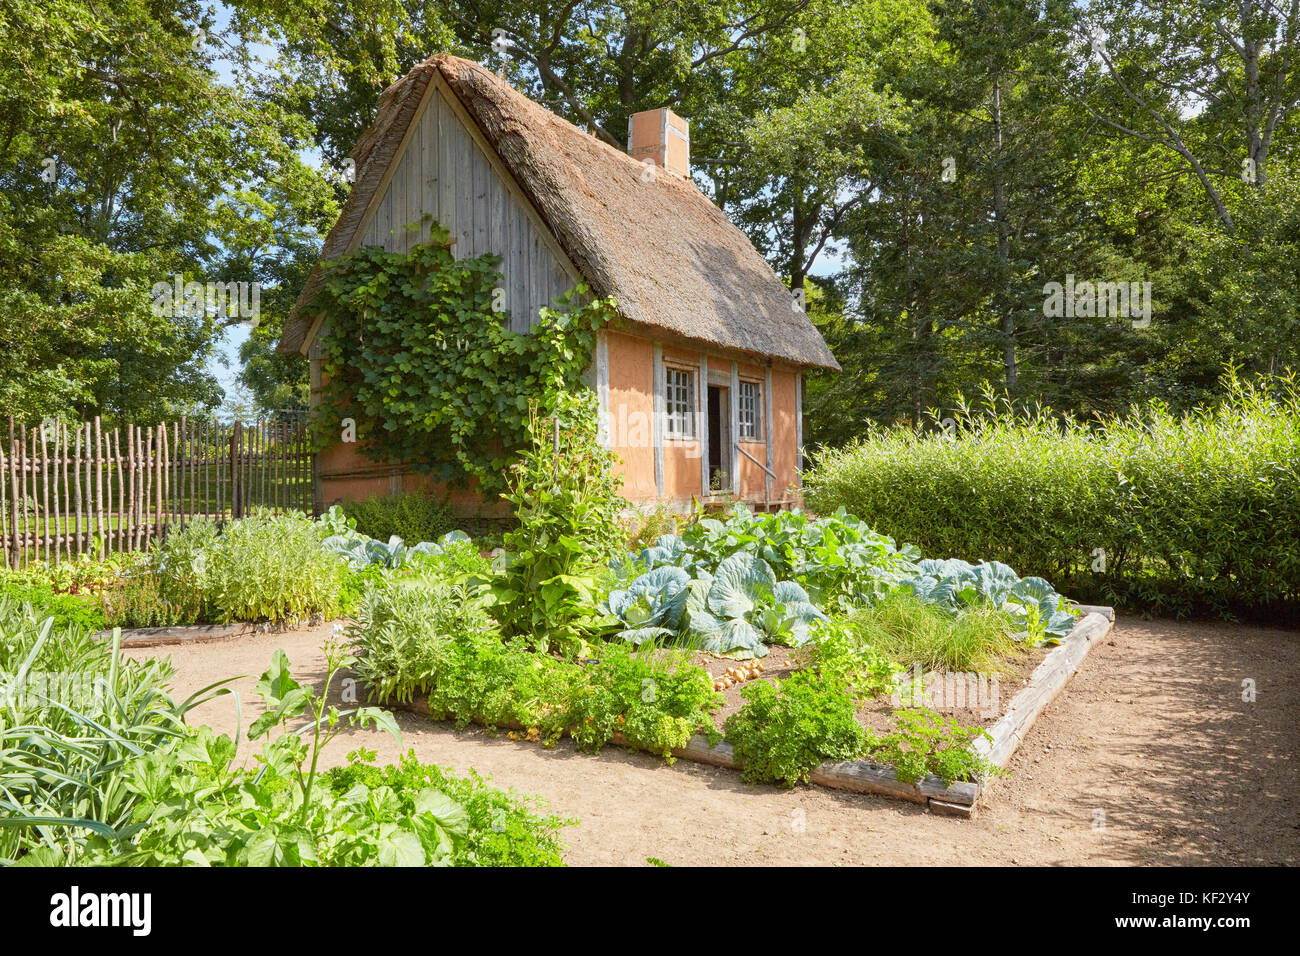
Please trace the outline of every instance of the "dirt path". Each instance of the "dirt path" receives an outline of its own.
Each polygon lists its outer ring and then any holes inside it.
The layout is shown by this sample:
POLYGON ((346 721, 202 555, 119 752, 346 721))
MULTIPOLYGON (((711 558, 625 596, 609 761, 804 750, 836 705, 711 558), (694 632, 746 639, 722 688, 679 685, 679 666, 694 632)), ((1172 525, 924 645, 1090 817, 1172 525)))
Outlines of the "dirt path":
MULTIPOLYGON (((1122 619, 1110 636, 1092 652, 1065 692, 1038 721, 1011 765, 1013 776, 993 782, 984 808, 973 822, 935 816, 913 804, 804 786, 791 791, 743 785, 734 772, 681 762, 670 768, 657 759, 608 748, 598 756, 578 755, 566 741, 554 750, 400 714, 403 743, 369 731, 342 735, 326 754, 332 764, 363 743, 388 762, 410 747, 423 759, 464 771, 472 766, 500 786, 540 795, 555 812, 581 820, 566 831, 570 864, 643 865, 649 856, 674 864, 978 864, 1007 865, 1294 864, 1300 861, 1300 804, 1297 769, 1300 716, 1300 633, 1232 625, 1122 619), (1241 701, 1244 679, 1255 681, 1256 702, 1241 701), (1104 810, 1104 830, 1093 827, 1104 810)), ((239 683, 245 728, 257 708, 252 686, 276 647, 284 647, 300 680, 320 682, 323 678, 322 629, 202 645, 133 652, 133 656, 170 654, 177 666, 176 689, 181 696, 228 675, 251 675, 239 683)), ((230 733, 236 715, 231 697, 206 704, 194 717, 230 733)))

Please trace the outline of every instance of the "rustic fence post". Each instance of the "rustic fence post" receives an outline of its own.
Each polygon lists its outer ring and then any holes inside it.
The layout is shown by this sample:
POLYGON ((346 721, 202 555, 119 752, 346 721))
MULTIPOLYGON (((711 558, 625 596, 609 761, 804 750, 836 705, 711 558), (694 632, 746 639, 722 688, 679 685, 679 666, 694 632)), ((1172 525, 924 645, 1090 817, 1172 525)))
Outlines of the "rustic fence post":
POLYGON ((9 537, 7 543, 12 551, 12 556, 9 562, 10 566, 17 568, 19 564, 19 550, 20 504, 14 419, 10 415, 9 420, 9 448, 8 461, 9 473, 11 518, 8 529, 9 537))
POLYGON ((47 450, 47 431, 46 422, 42 421, 38 427, 38 431, 34 434, 39 436, 41 483, 41 509, 43 513, 40 526, 42 555, 45 564, 51 564, 50 548, 51 544, 50 517, 49 457, 47 450))
POLYGON ((231 517, 236 519, 243 517, 244 501, 244 490, 241 479, 240 454, 243 427, 241 422, 236 421, 233 425, 230 444, 231 505, 231 517))

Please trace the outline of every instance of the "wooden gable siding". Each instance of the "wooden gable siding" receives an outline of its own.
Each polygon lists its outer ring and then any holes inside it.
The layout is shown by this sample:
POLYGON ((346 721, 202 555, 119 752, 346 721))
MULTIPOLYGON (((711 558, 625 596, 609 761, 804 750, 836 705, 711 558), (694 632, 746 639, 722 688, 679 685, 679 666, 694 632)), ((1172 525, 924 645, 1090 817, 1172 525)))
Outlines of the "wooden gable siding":
POLYGON ((426 213, 449 229, 454 240, 453 253, 459 260, 489 253, 500 255, 506 306, 511 315, 511 329, 524 332, 536 322, 538 311, 577 284, 521 195, 508 183, 435 83, 382 198, 376 204, 358 245, 379 245, 390 251, 404 252, 429 236, 427 227, 408 231, 406 223, 418 223, 426 213))

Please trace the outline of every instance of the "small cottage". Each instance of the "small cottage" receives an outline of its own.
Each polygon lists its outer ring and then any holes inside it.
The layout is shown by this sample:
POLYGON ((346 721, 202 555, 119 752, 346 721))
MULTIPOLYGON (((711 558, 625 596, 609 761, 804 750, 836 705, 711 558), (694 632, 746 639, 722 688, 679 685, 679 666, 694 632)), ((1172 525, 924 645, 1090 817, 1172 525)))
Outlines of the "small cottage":
MULTIPOLYGON (((661 501, 685 510, 694 500, 733 496, 759 507, 779 508, 798 501, 798 469, 802 439, 802 376, 808 369, 839 369, 824 340, 787 289, 745 236, 690 180, 688 123, 666 108, 638 113, 630 119, 625 155, 520 94, 498 75, 472 62, 440 53, 419 65, 381 95, 376 120, 354 149, 355 183, 349 199, 323 246, 325 261, 368 244, 402 253, 421 240, 423 234, 403 227, 428 215, 450 229, 456 258, 498 253, 513 327, 524 332, 540 310, 582 281, 599 297, 616 297, 620 322, 600 333, 589 372, 604 418, 604 440, 621 457, 624 495, 636 505, 661 501)), ((342 442, 318 455, 318 496, 323 503, 419 488, 425 480, 403 464, 371 462, 342 442)), ((284 328, 278 351, 310 358, 313 401, 320 401, 320 317, 309 314, 320 280, 319 270, 308 282, 284 328)))

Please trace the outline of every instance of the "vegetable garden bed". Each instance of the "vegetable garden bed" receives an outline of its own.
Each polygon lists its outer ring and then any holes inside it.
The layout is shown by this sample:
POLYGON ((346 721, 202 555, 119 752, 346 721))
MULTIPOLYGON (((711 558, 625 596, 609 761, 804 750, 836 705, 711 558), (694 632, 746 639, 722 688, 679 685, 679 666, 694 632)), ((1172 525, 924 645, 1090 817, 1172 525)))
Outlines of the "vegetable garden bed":
MULTIPOLYGON (((1081 614, 1074 628, 1060 644, 1050 649, 1034 669, 1026 684, 1017 692, 989 729, 990 739, 979 739, 974 746, 996 767, 1005 769, 1036 718, 1062 691, 1094 644, 1113 628, 1114 612, 1110 607, 1077 606, 1081 614)), ((930 773, 914 781, 900 780, 894 768, 860 760, 823 762, 810 773, 809 782, 830 788, 862 793, 874 793, 925 805, 933 812, 969 819, 976 813, 984 787, 984 780, 947 782, 930 773)), ((696 734, 683 747, 672 749, 673 757, 735 770, 741 767, 729 742, 711 744, 707 736, 696 734)), ((393 708, 429 716, 428 696, 419 694, 409 701, 388 703, 393 708)), ((628 744, 619 734, 612 741, 622 747, 628 744)), ((735 665, 733 661, 715 658, 718 663, 735 665)))

